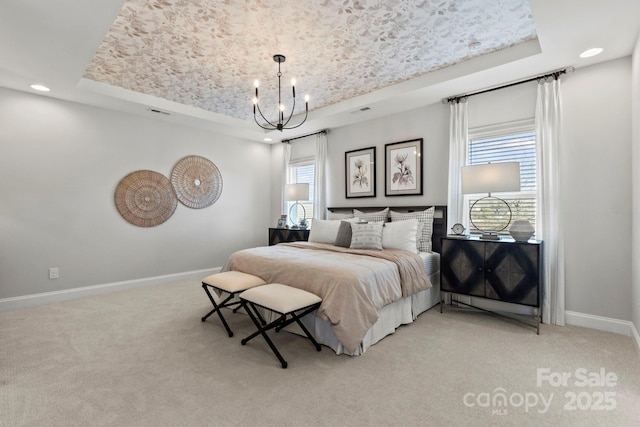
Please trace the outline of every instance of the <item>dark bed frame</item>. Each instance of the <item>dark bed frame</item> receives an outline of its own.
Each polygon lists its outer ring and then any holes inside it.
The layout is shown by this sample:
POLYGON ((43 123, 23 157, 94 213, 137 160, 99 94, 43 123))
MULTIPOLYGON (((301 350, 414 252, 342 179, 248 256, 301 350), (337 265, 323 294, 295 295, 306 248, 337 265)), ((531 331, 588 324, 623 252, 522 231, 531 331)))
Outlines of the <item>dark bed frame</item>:
MULTIPOLYGON (((389 206, 390 210, 398 212, 418 212, 434 206, 435 210, 433 224, 432 247, 434 252, 441 253, 441 239, 447 235, 447 206, 443 205, 428 205, 426 206, 389 206)), ((331 207, 327 208, 330 212, 337 213, 352 213, 354 208, 364 212, 375 212, 386 208, 387 206, 364 207, 356 206, 351 207, 331 207)))

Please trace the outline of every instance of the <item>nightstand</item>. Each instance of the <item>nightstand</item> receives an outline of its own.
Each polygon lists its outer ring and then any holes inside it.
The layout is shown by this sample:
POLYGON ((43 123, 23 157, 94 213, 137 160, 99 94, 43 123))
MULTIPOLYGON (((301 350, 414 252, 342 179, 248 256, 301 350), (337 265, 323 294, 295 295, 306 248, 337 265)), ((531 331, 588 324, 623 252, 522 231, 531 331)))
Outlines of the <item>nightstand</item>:
MULTIPOLYGON (((445 236, 442 240, 441 263, 441 302, 440 307, 442 312, 444 295, 448 293, 458 295, 463 295, 528 306, 535 308, 536 327, 538 335, 541 316, 542 288, 542 241, 515 242, 511 239, 490 241, 472 237, 465 239, 445 236)), ((474 306, 456 301, 461 304, 473 307, 474 306)))
POLYGON ((306 241, 308 240, 310 230, 306 229, 296 229, 274 228, 269 228, 269 246, 274 245, 285 242, 306 241))

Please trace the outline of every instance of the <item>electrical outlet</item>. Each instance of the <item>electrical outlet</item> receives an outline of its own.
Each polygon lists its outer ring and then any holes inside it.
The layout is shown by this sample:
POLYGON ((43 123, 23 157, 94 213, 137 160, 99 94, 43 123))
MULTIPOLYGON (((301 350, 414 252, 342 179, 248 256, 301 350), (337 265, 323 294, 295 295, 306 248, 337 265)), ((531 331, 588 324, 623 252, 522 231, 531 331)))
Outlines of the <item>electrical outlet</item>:
POLYGON ((49 268, 49 279, 58 279, 59 277, 59 268, 57 267, 51 267, 53 268, 49 268))

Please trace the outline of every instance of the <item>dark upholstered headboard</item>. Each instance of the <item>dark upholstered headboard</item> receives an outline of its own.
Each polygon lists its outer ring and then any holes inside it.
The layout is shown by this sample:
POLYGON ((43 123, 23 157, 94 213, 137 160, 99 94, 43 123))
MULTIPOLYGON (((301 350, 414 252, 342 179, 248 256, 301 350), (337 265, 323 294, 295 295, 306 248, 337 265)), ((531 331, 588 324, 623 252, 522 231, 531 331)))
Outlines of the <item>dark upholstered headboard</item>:
MULTIPOLYGON (((441 205, 434 205, 435 209, 433 225, 432 247, 434 252, 441 253, 441 238, 447 236, 447 206, 441 205)), ((366 207, 356 206, 351 207, 329 207, 328 210, 335 213, 352 213, 353 209, 357 209, 363 212, 372 212, 379 211, 386 208, 387 206, 366 207)), ((416 212, 424 210, 432 206, 389 206, 390 210, 398 212, 416 212)))

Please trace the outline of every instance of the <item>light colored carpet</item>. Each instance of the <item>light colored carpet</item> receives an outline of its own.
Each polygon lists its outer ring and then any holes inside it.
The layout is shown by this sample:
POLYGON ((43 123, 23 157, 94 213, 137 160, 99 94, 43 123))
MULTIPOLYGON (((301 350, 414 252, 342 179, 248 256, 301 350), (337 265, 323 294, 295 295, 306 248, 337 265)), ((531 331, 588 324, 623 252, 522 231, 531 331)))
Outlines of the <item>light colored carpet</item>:
POLYGON ((307 340, 285 332, 273 337, 290 367, 284 371, 260 336, 242 347, 239 340, 254 330, 246 314, 227 315, 236 336, 228 338, 216 315, 203 324, 200 319, 211 307, 197 280, 100 296, 0 314, 0 426, 404 426, 525 425, 638 426, 640 418, 640 358, 631 338, 582 328, 542 326, 540 337, 528 328, 482 313, 433 309, 419 317, 415 323, 404 326, 359 357, 337 356, 327 347, 317 353, 307 340), (601 371, 617 377, 616 384, 580 386, 581 373, 594 376, 601 371), (571 376, 564 385, 538 384, 538 369, 545 370, 554 378, 564 372, 571 376), (551 400, 546 410, 542 399, 551 400), (506 395, 507 403, 495 400, 506 395))

